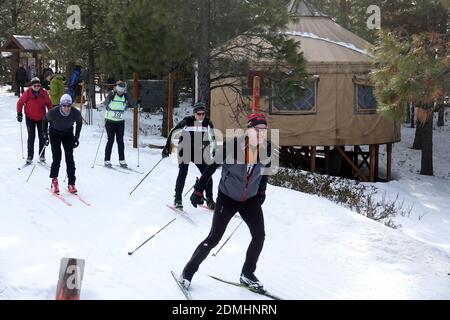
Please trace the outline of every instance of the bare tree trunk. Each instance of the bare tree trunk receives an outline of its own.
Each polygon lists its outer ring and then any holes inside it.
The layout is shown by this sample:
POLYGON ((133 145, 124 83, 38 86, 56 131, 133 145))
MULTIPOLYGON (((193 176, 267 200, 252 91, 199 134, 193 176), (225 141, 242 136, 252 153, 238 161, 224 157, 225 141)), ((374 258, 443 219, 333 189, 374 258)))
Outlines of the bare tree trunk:
POLYGON ((412 148, 413 149, 417 150, 421 150, 422 149, 423 141, 423 125, 421 125, 418 121, 416 124, 416 128, 414 142, 412 148))
MULTIPOLYGON (((91 125, 93 120, 92 117, 92 113, 96 106, 95 83, 95 56, 94 47, 91 45, 88 51, 88 74, 87 93, 89 113, 88 122, 91 125)), ((90 40, 94 38, 93 29, 92 4, 90 0, 88 2, 88 7, 87 14, 88 12, 87 26, 88 34, 90 40)))
POLYGON ((347 2, 347 0, 340 0, 340 13, 339 22, 341 26, 348 29, 349 27, 349 9, 350 3, 347 2))
POLYGON ((444 111, 445 109, 443 104, 441 104, 438 109, 438 115, 437 126, 440 127, 444 126, 444 111))
POLYGON ((414 128, 415 126, 415 110, 414 105, 411 101, 410 106, 410 116, 411 128, 414 128))
POLYGON ((406 123, 410 123, 411 121, 411 116, 410 107, 411 109, 410 103, 406 103, 405 110, 406 115, 405 122, 406 123))
POLYGON ((18 13, 17 4, 17 0, 12 0, 11 12, 11 16, 12 30, 14 31, 14 35, 18 33, 18 13))
POLYGON ((210 0, 200 0, 200 19, 198 49, 198 82, 199 86, 198 91, 198 97, 199 101, 205 103, 208 116, 210 113, 210 45, 209 47, 210 39, 210 0))
POLYGON ((421 164, 421 168, 420 175, 428 175, 433 176, 433 113, 434 112, 430 111, 430 115, 427 121, 423 127, 422 138, 422 149, 421 164))

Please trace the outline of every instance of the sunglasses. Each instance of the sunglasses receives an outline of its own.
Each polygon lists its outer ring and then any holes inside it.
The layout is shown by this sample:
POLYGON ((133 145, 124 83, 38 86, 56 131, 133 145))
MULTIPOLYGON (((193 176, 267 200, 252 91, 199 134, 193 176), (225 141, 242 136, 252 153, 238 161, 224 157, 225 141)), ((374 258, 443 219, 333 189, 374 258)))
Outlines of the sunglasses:
POLYGON ((35 88, 39 88, 42 86, 39 84, 35 84, 31 87, 35 88))
POLYGON ((204 116, 205 114, 205 112, 197 112, 196 115, 200 116, 204 116))
POLYGON ((259 133, 260 132, 264 133, 267 132, 268 129, 266 128, 268 127, 264 128, 253 127, 254 130, 259 133))
POLYGON ((71 107, 71 105, 69 104, 64 104, 60 106, 64 107, 68 108, 66 107, 71 107))

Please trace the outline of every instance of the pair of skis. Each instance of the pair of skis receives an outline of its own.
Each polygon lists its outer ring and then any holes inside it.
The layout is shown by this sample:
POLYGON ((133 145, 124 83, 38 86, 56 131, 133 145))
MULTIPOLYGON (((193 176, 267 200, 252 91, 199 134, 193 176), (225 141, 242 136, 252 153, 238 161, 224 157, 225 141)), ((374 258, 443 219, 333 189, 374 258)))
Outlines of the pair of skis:
MULTIPOLYGON (((217 281, 235 286, 245 289, 246 289, 254 293, 265 296, 274 300, 282 300, 282 299, 264 289, 258 289, 252 288, 246 285, 236 282, 225 280, 215 276, 209 275, 211 278, 217 281)), ((171 273, 175 281, 187 300, 192 300, 192 297, 188 289, 187 289, 180 283, 179 279, 173 270, 171 273)))
POLYGON ((167 205, 168 209, 169 208, 185 219, 190 223, 194 225, 196 224, 194 220, 189 216, 188 212, 184 211, 183 209, 174 207, 175 206, 167 205))
POLYGON ((115 171, 126 174, 135 173, 139 174, 143 174, 143 172, 139 171, 129 167, 123 167, 116 165, 110 167, 98 164, 97 164, 98 166, 115 171))
MULTIPOLYGON (((47 188, 48 191, 54 196, 61 201, 66 205, 70 207, 72 206, 72 202, 71 204, 68 200, 58 193, 56 193, 52 192, 50 188, 47 188)), ((71 193, 68 194, 79 200, 80 202, 89 207, 91 207, 91 204, 83 199, 83 198, 76 193, 73 194, 71 193)))
MULTIPOLYGON (((42 161, 38 161, 37 164, 38 164, 45 168, 49 170, 51 169, 50 164, 49 166, 46 162, 42 161)), ((18 168, 19 171, 24 169, 29 166, 33 165, 32 161, 31 163, 26 163, 23 165, 19 167, 18 168)))

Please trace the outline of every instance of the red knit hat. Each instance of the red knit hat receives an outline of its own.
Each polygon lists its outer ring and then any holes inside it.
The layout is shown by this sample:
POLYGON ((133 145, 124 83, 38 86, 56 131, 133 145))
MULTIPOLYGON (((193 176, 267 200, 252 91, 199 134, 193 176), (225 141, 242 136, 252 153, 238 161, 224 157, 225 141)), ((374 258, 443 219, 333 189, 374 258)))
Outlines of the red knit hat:
POLYGON ((261 114, 252 114, 248 116, 247 121, 247 126, 248 128, 253 127, 259 124, 263 124, 267 125, 267 123, 266 118, 264 114, 260 113, 261 114))

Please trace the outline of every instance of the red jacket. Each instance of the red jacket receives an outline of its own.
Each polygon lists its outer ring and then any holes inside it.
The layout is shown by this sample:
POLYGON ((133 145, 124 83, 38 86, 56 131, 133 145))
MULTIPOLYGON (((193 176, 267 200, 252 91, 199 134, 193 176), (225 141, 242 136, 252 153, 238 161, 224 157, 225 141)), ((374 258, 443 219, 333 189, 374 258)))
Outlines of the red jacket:
POLYGON ((46 106, 49 111, 53 105, 50 98, 48 92, 44 89, 40 89, 38 96, 33 95, 32 88, 29 88, 20 98, 17 103, 17 112, 22 112, 24 104, 25 106, 25 116, 30 119, 34 121, 41 121, 45 117, 46 111, 46 106))

